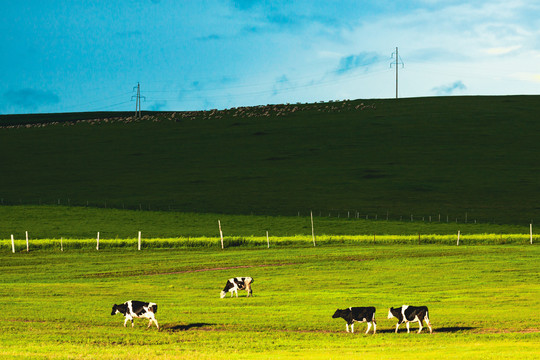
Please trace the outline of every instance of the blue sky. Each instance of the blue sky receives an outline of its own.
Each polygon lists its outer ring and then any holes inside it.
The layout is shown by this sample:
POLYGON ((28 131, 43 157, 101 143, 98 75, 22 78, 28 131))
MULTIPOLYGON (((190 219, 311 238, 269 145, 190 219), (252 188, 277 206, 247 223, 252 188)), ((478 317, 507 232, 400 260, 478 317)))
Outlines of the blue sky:
POLYGON ((395 60, 391 57, 397 47, 404 66, 399 65, 399 97, 462 95, 540 94, 540 2, 525 0, 404 0, 342 1, 296 0, 281 1, 259 0, 64 0, 0 0, 2 7, 0 27, 0 114, 124 110, 134 110, 133 89, 140 82, 144 110, 197 110, 266 104, 395 97, 395 60))

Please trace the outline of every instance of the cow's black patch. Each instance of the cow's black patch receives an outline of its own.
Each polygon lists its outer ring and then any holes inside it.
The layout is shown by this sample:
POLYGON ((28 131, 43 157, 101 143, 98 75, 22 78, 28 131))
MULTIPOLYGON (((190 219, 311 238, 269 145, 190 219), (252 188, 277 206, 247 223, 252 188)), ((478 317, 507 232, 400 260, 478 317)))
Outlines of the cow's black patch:
POLYGON ((112 308, 112 312, 111 315, 115 315, 117 311, 124 315, 128 312, 127 311, 128 308, 126 303, 119 305, 114 304, 112 308))

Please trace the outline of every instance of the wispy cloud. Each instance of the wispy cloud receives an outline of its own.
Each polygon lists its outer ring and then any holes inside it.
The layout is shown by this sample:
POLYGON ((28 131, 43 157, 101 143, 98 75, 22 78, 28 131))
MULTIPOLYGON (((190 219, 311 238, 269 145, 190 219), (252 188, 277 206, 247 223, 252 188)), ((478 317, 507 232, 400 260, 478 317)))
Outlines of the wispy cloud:
POLYGON ((197 40, 204 41, 213 41, 223 39, 223 36, 216 34, 211 34, 207 36, 198 37, 197 40))
POLYGON ((54 93, 50 91, 46 91, 33 89, 29 88, 17 90, 9 90, 4 93, 3 96, 6 101, 9 105, 21 108, 27 111, 34 111, 44 106, 56 104, 60 102, 60 98, 54 93))
POLYGON ((522 46, 520 45, 513 45, 515 46, 502 47, 498 47, 490 48, 486 50, 486 53, 492 55, 505 55, 513 52, 522 48, 522 46))
POLYGON ((153 111, 159 111, 164 110, 167 106, 167 102, 165 101, 155 101, 157 102, 153 102, 152 105, 149 106, 148 110, 153 111))
POLYGON ((242 10, 246 10, 251 8, 255 5, 261 2, 261 0, 231 0, 231 2, 233 5, 235 7, 242 10))
POLYGON ((466 88, 465 84, 460 80, 458 80, 451 84, 443 85, 436 87, 434 87, 431 91, 438 95, 442 96, 446 95, 450 95, 456 92, 456 91, 465 90, 466 88))
POLYGON ((288 86, 290 85, 290 81, 288 77, 285 75, 280 76, 282 77, 277 78, 275 83, 274 86, 272 95, 278 95, 280 92, 282 90, 288 86))
POLYGON ((365 67, 367 71, 369 66, 384 60, 388 58, 374 52, 363 52, 356 55, 351 55, 341 58, 336 72, 341 75, 349 72, 353 70, 361 67, 365 67))

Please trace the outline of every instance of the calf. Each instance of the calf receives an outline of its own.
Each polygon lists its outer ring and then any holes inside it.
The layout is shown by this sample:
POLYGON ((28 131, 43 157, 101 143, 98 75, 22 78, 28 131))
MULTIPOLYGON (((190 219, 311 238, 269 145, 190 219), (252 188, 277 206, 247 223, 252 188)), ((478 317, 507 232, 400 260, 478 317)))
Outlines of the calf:
POLYGON ((145 318, 149 319, 148 327, 150 327, 153 321, 158 329, 159 329, 158 323, 155 317, 155 313, 157 313, 157 304, 153 303, 130 300, 120 305, 114 304, 112 308, 111 316, 121 312, 125 317, 124 328, 126 325, 128 320, 130 320, 133 328, 134 324, 133 318, 145 318))
POLYGON ((403 305, 400 307, 394 309, 392 306, 389 310, 388 315, 388 320, 395 316, 398 320, 395 331, 397 334, 400 323, 406 322, 407 331, 409 334, 409 322, 419 322, 419 327, 418 334, 422 331, 423 327, 422 325, 422 321, 425 321, 431 333, 432 333, 432 328, 431 324, 429 320, 428 308, 425 306, 415 306, 403 305))
POLYGON ((252 292, 251 285, 254 281, 252 277, 237 277, 235 278, 228 279, 224 289, 220 292, 220 297, 223 298, 225 297, 227 292, 231 293, 232 298, 234 292, 238 298, 238 290, 247 290, 247 297, 252 296, 252 292))
POLYGON ((332 317, 333 318, 337 318, 342 317, 346 322, 346 331, 349 332, 349 325, 351 325, 351 332, 354 333, 354 322, 367 322, 368 327, 367 328, 366 335, 370 329, 373 323, 373 333, 376 334, 375 307, 351 307, 343 310, 337 309, 332 317))

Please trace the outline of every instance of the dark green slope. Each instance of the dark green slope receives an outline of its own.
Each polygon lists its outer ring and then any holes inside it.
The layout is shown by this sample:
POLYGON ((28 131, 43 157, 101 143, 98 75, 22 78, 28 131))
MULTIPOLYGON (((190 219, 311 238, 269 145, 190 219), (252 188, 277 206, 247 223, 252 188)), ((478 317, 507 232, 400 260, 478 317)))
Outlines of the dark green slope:
POLYGON ((313 210, 319 213, 357 211, 363 215, 386 217, 387 212, 393 219, 427 216, 456 217, 508 223, 526 223, 539 217, 540 124, 537 119, 540 108, 540 96, 513 96, 509 97, 460 97, 375 100, 270 107, 216 112, 178 113, 170 120, 172 114, 154 114, 152 119, 161 121, 80 123, 72 126, 59 125, 25 128, 0 128, 0 150, 2 154, 2 175, 0 179, 0 196, 5 203, 55 203, 99 206, 179 210, 183 211, 286 215, 313 210))

